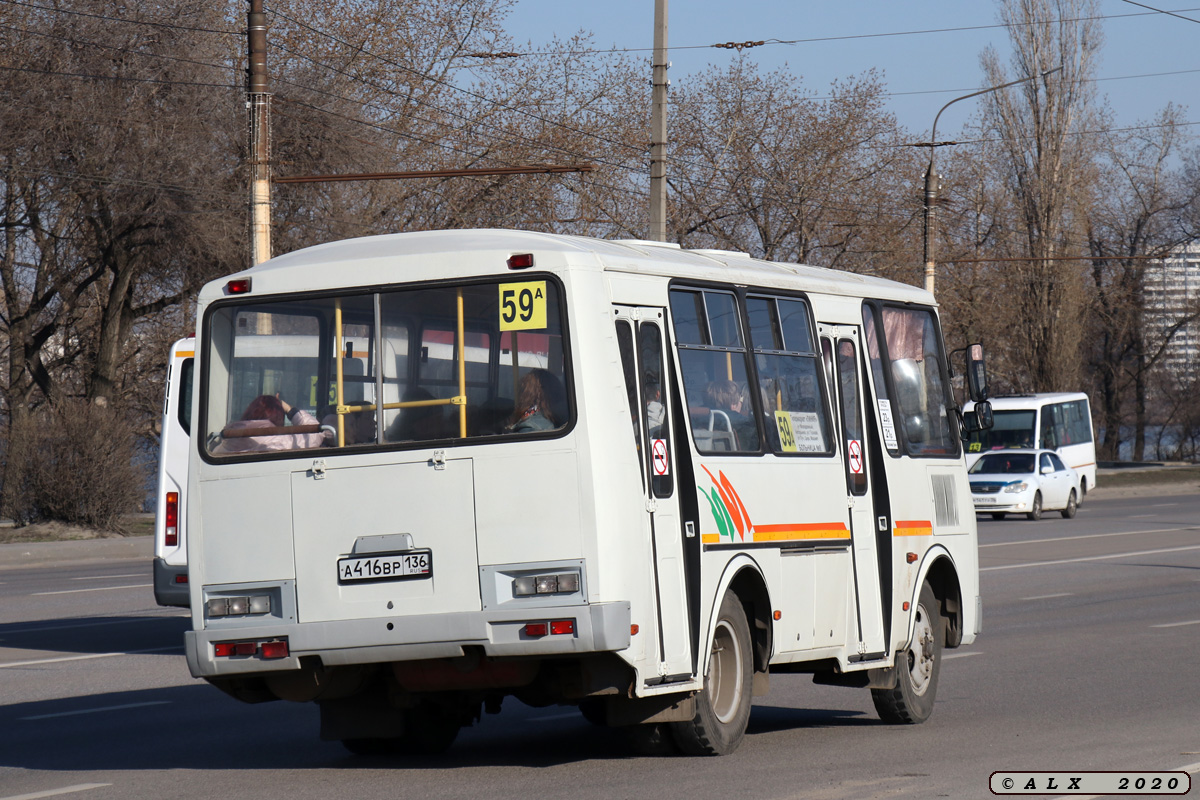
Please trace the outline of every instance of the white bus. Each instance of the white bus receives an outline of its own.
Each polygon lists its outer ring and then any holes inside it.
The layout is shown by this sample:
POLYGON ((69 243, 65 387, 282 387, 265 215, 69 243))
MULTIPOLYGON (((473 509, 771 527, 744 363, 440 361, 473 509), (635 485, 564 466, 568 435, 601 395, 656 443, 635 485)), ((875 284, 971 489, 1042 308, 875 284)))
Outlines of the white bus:
MULTIPOLYGON (((892 722, 922 722, 932 713, 943 649, 973 642, 981 620, 975 518, 965 472, 959 420, 933 297, 921 289, 875 278, 646 242, 619 242, 509 231, 445 231, 363 238, 296 251, 204 287, 199 299, 197 426, 188 474, 192 629, 185 638, 190 672, 246 702, 282 699, 320 704, 321 736, 357 752, 436 750, 508 695, 533 705, 577 704, 589 719, 666 739, 688 754, 732 753, 745 732, 753 696, 767 692, 770 673, 812 673, 816 682, 870 689, 880 715, 892 722), (278 374, 245 356, 281 336, 310 336, 308 359, 280 359, 278 374), (279 401, 289 418, 249 418, 279 401), (361 371, 346 369, 347 351, 364 354, 361 371)), ((982 401, 982 348, 973 346, 972 395, 982 401)))
MULTIPOLYGON (((994 421, 992 429, 972 432, 967 447, 967 467, 972 466, 986 451, 1009 448, 1054 449, 1065 463, 1080 474, 1080 502, 1096 484, 1097 464, 1089 397, 1081 392, 1070 393, 1049 393, 996 396, 990 400, 994 421)), ((972 404, 967 402, 965 409, 972 410, 972 404)))
POLYGON ((161 427, 154 543, 153 580, 155 599, 159 605, 187 607, 189 603, 185 504, 189 455, 195 339, 189 336, 174 343, 170 349, 164 395, 164 407, 161 427))

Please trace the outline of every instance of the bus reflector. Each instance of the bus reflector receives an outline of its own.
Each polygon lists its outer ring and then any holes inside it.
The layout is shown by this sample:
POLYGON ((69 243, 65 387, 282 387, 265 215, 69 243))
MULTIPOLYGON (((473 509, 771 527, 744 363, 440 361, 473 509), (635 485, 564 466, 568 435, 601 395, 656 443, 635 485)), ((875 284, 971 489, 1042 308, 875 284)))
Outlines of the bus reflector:
POLYGON ((640 629, 639 625, 635 623, 636 624, 631 624, 630 632, 631 636, 637 635, 639 633, 640 629))
POLYGON ((918 559, 918 555, 913 552, 908 552, 906 555, 906 562, 910 564, 916 562, 918 559))
POLYGON ((166 496, 165 523, 165 546, 172 547, 178 546, 178 492, 168 492, 166 496))
POLYGON ((525 624, 524 631, 527 636, 534 637, 539 637, 547 635, 548 627, 546 622, 532 623, 533 622, 525 624))
POLYGON ((228 281, 225 287, 227 294, 243 294, 251 292, 251 279, 237 279, 228 281))
POLYGON ((534 261, 533 254, 515 254, 507 260, 507 265, 510 270, 524 269, 534 267, 534 261))
POLYGON ((550 633, 553 635, 570 634, 574 634, 574 619, 567 620, 559 620, 550 622, 550 633))
POLYGON ((288 642, 285 640, 275 641, 263 642, 261 649, 262 658, 267 659, 284 658, 289 655, 288 642))
POLYGON ((214 655, 218 657, 228 657, 235 654, 234 642, 220 642, 214 644, 214 655))
POLYGON ((258 646, 256 642, 250 641, 252 642, 239 642, 234 644, 234 651, 235 655, 246 656, 255 655, 258 649, 258 646))
POLYGON ((179 574, 174 577, 174 582, 177 584, 188 584, 188 576, 185 572, 184 574, 179 574))

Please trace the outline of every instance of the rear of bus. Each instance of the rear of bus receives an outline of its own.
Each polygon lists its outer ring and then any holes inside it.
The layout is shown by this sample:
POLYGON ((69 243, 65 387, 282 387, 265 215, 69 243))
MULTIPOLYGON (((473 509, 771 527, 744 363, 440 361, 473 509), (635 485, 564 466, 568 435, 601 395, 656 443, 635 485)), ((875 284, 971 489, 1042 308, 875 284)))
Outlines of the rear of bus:
MULTIPOLYGON (((1094 436, 1088 395, 1081 392, 1063 392, 999 396, 991 399, 994 422, 993 429, 972 433, 967 448, 967 467, 972 466, 985 452, 1002 449, 1054 449, 1063 461, 1080 475, 1082 497, 1096 486, 1097 466, 1094 436)), ((967 403, 964 410, 971 411, 974 404, 967 403)))
POLYGON ((159 605, 187 607, 189 603, 187 552, 185 530, 185 493, 187 484, 195 339, 189 336, 174 343, 170 351, 166 381, 159 459, 153 570, 155 599, 159 605))

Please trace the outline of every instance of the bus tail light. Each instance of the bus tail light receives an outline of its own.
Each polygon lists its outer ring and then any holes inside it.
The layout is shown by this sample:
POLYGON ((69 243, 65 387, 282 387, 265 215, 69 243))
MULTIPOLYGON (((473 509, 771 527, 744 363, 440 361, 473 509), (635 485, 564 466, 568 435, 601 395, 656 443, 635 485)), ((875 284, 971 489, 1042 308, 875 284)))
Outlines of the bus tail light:
POLYGON ((178 546, 178 492, 167 492, 166 496, 165 523, 165 546, 172 547, 178 546))
POLYGON ((213 643, 215 657, 249 657, 258 656, 263 659, 273 659, 284 658, 289 655, 288 639, 284 638, 262 641, 242 641, 220 642, 213 643))
POLYGON ((533 254, 525 253, 527 254, 513 254, 507 261, 507 265, 510 270, 528 269, 534 266, 534 259, 533 254))
POLYGON ((251 292, 251 279, 247 278, 230 280, 226 283, 226 293, 231 295, 240 294, 245 294, 251 292))
POLYGON ((523 629, 525 635, 529 637, 542 637, 548 635, 566 635, 575 633, 575 619, 566 619, 564 620, 556 620, 548 622, 543 621, 526 623, 523 629))
POLYGON ((519 597, 546 594, 577 593, 580 589, 580 575, 576 572, 557 574, 526 575, 515 578, 512 583, 512 589, 514 597, 519 597))

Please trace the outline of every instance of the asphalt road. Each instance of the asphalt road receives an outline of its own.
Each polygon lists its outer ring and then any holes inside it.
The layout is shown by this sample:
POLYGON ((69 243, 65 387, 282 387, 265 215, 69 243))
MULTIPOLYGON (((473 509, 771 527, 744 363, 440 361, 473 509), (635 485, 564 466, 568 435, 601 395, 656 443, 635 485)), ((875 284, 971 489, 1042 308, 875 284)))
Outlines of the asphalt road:
POLYGON ((435 759, 361 758, 318 739, 316 707, 283 703, 244 706, 189 676, 181 652, 184 613, 155 606, 146 558, 0 569, 0 800, 65 796, 85 800, 128 798, 446 798, 508 796, 551 798, 990 798, 988 776, 999 770, 1200 770, 1200 495, 1089 500, 1074 520, 979 520, 985 630, 974 646, 947 653, 933 719, 923 725, 903 727, 880 724, 867 691, 817 686, 804 676, 773 676, 770 695, 757 700, 743 747, 730 757, 708 759, 636 756, 616 732, 593 727, 568 708, 528 708, 510 699, 500 713, 463 732, 449 754, 435 759))

